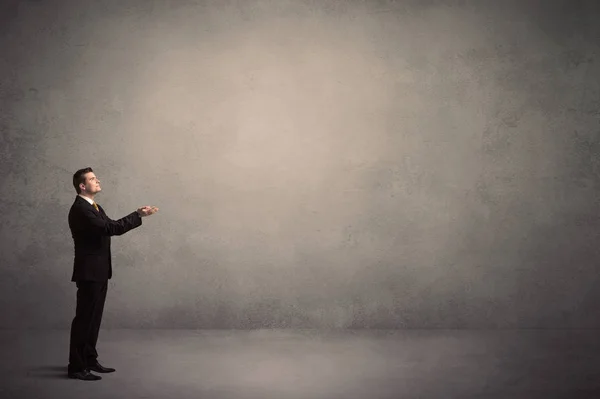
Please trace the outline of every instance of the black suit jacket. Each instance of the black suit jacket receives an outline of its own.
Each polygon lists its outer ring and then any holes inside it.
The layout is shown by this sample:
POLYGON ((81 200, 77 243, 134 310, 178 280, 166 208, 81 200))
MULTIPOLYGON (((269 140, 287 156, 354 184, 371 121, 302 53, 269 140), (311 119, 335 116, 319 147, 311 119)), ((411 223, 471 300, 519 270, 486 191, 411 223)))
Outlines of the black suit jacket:
POLYGON ((112 269, 110 245, 112 236, 118 236, 142 225, 142 219, 136 211, 116 221, 109 218, 104 211, 102 207, 98 205, 99 211, 89 202, 77 195, 68 215, 68 220, 74 243, 74 251, 75 255, 73 273, 71 281, 93 281, 104 282, 112 277, 112 269))

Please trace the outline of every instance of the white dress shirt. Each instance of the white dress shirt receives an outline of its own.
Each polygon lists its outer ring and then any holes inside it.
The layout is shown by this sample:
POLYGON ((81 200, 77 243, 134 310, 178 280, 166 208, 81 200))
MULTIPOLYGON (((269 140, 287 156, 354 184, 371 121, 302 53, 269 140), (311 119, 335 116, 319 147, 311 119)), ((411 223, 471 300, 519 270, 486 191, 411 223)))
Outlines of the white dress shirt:
POLYGON ((77 195, 83 198, 87 201, 88 201, 92 206, 94 202, 96 202, 91 199, 80 194, 77 195))

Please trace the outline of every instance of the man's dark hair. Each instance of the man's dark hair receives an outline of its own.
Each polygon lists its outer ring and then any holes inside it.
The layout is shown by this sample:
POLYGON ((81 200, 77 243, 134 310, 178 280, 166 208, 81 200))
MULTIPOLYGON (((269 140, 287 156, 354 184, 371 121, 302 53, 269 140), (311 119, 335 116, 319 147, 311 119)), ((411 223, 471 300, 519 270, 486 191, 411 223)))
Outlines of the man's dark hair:
POLYGON ((88 168, 81 169, 76 172, 73 176, 73 184, 78 194, 82 193, 81 192, 79 185, 83 183, 85 184, 85 174, 86 174, 93 171, 91 167, 86 167, 88 168))

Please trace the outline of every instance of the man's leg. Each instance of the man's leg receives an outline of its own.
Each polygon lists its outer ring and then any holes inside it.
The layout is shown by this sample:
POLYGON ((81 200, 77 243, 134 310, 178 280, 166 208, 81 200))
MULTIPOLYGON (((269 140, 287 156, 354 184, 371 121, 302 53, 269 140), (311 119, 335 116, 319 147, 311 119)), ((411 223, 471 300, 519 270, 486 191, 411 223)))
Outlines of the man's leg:
POLYGON ((69 363, 68 368, 69 372, 77 372, 86 369, 86 361, 85 352, 86 341, 90 331, 92 322, 92 313, 94 306, 94 299, 91 282, 76 281, 77 291, 76 314, 71 325, 70 342, 69 363))
POLYGON ((91 320, 89 333, 87 337, 84 354, 85 354, 85 361, 87 365, 92 365, 96 363, 98 356, 96 348, 103 312, 107 292, 108 282, 97 282, 93 284, 93 289, 94 305, 91 314, 91 320))

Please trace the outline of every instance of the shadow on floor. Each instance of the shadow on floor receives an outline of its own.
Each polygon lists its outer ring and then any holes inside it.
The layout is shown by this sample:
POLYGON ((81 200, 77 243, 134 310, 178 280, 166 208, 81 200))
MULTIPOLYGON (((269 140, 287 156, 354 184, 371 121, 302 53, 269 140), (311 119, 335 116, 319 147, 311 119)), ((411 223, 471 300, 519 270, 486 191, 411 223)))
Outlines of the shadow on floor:
POLYGON ((31 367, 27 369, 26 373, 28 378, 53 379, 68 379, 67 370, 67 366, 58 366, 46 365, 44 366, 37 366, 31 367))

